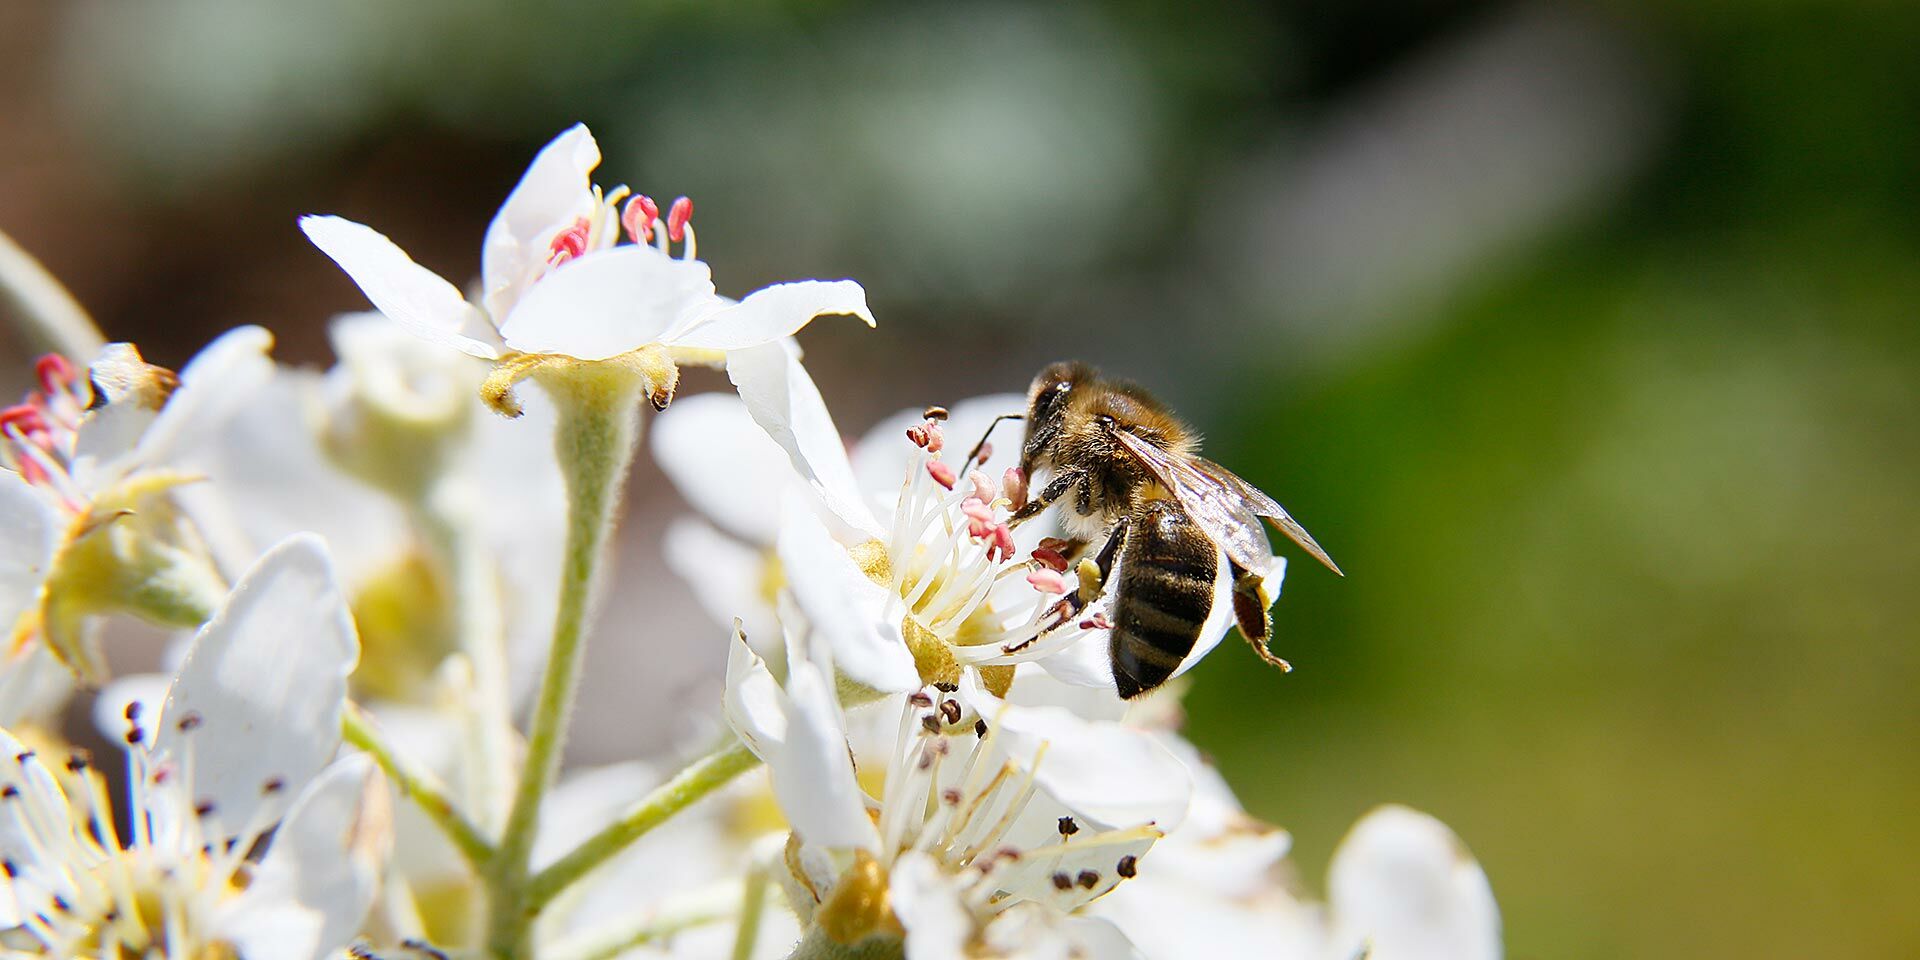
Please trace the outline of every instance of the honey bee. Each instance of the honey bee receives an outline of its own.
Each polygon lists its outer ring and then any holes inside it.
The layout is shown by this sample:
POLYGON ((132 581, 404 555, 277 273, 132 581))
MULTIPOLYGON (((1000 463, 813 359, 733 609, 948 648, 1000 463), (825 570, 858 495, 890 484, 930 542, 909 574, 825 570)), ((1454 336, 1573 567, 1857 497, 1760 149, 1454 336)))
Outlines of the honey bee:
POLYGON ((1065 362, 1048 366, 1032 381, 1025 414, 1005 417, 1027 421, 1019 465, 1027 478, 1048 477, 1035 496, 1016 510, 1010 522, 1018 525, 1058 503, 1071 555, 1081 555, 1095 541, 1102 545, 1093 559, 1099 585, 1115 584, 1109 658, 1120 696, 1130 699, 1156 688, 1183 668, 1222 601, 1261 658, 1285 670, 1291 667, 1268 650, 1271 598, 1262 586, 1272 553, 1260 520, 1265 520, 1338 575, 1342 573, 1324 550, 1277 502, 1222 466, 1197 455, 1197 435, 1156 398, 1134 383, 1103 377, 1085 363, 1065 362))

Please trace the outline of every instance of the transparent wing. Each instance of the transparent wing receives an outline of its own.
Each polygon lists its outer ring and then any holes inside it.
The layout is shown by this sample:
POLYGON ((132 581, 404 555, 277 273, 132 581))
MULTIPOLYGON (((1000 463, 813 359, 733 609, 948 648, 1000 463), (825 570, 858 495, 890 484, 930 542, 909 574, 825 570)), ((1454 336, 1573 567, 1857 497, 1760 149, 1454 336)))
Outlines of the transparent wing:
POLYGON ((1270 562, 1271 552, 1258 517, 1238 495, 1220 481, 1197 469, 1186 458, 1172 454, 1144 439, 1124 430, 1115 431, 1129 452, 1172 493, 1192 519, 1212 537, 1235 563, 1247 570, 1263 571, 1270 562))
POLYGON ((1192 461, 1194 467, 1238 493, 1253 513, 1265 519, 1278 530, 1320 562, 1338 575, 1345 575, 1308 532, 1281 506, 1257 488, 1218 464, 1196 456, 1192 461))
POLYGON ((1115 431, 1125 448, 1176 497, 1185 509, 1223 548, 1234 562, 1247 570, 1263 570, 1272 555, 1259 519, 1265 517, 1273 526, 1337 574, 1344 575, 1317 542, 1274 500, 1222 466, 1202 458, 1177 456, 1128 431, 1115 431))

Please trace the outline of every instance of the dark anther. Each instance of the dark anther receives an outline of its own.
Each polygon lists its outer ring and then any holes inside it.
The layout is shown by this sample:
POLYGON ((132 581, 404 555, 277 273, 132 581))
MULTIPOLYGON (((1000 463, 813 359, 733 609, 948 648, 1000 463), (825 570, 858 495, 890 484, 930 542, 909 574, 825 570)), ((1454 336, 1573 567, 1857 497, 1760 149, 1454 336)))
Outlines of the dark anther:
POLYGON ((933 704, 933 699, 923 691, 916 691, 909 696, 909 702, 913 707, 923 709, 930 708, 933 704))
POLYGON ((0 798, 9 799, 13 799, 18 797, 20 792, 17 786, 12 784, 8 784, 2 789, 0 789, 0 798))
POLYGON ((949 410, 943 406, 934 405, 926 408, 923 413, 924 418, 930 420, 945 421, 949 416, 949 410))
POLYGON ((940 721, 933 713, 929 713, 922 716, 921 723, 924 729, 930 733, 939 733, 941 729, 940 721))
POLYGON ((988 729, 987 725, 983 719, 976 719, 975 729, 976 737, 983 738, 987 735, 988 729))
POLYGON ((4 870, 7 877, 12 878, 17 876, 17 866, 9 859, 4 860, 0 860, 0 870, 4 870))
POLYGON ((942 798, 948 805, 958 805, 962 796, 961 792, 955 788, 948 788, 942 792, 942 798))
POLYGON ((1100 877, 1097 872, 1090 870, 1083 870, 1078 874, 1077 881, 1081 887, 1091 890, 1095 888, 1100 882, 1100 877))
POLYGON ((281 792, 285 787, 285 781, 283 777, 275 776, 268 779, 263 783, 262 788, 263 793, 268 794, 273 794, 281 792))
POLYGON ((90 757, 85 751, 77 751, 70 755, 66 765, 70 772, 77 774, 87 769, 90 763, 90 757))
POLYGON ((1061 816, 1058 821, 1058 829, 1060 834, 1064 837, 1071 836, 1079 832, 1079 828, 1077 824, 1071 816, 1061 816))
POLYGON ((215 804, 210 800, 206 799, 201 799, 195 806, 195 813, 197 817, 204 817, 212 813, 215 808, 215 804))
POLYGON ((950 699, 942 702, 940 709, 948 724, 957 724, 962 716, 961 706, 954 700, 950 699))
POLYGON ((137 722, 141 714, 143 707, 139 700, 128 701, 125 707, 123 713, 126 719, 130 722, 137 722))
POLYGON ((958 687, 957 683, 943 683, 935 683, 934 686, 943 693, 952 693, 957 691, 958 687))
POLYGON ((62 896, 56 895, 52 897, 51 902, 56 911, 60 913, 66 913, 70 912, 71 908, 67 901, 62 896))
POLYGON ((420 953, 426 954, 434 960, 449 960, 448 955, 425 941, 415 938, 409 938, 401 941, 401 946, 405 949, 420 953))
POLYGON ((187 732, 197 728, 203 723, 203 717, 196 712, 190 711, 179 720, 176 728, 182 732, 187 732))
POLYGON ((138 745, 144 741, 144 730, 138 726, 132 726, 125 735, 125 741, 130 745, 138 745))
POLYGON ((1121 858, 1116 865, 1116 873, 1123 878, 1133 878, 1137 872, 1137 857, 1133 855, 1126 855, 1121 858))
POLYGON ((16 762, 23 764, 29 759, 35 756, 35 751, 29 749, 21 752, 16 755, 16 762))
POLYGON ((1074 880, 1066 872, 1055 872, 1052 877, 1052 882, 1055 888, 1059 890, 1064 891, 1071 889, 1074 880))

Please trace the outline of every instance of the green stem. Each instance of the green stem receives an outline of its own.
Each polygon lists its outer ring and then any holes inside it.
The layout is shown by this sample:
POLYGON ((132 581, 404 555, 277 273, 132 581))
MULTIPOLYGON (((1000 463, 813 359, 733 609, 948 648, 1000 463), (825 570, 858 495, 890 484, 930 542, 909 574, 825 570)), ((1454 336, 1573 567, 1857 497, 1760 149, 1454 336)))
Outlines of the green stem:
POLYGON ((343 737, 346 741, 367 753, 408 799, 421 809, 444 832, 477 872, 483 872, 494 854, 493 848, 477 826, 466 819, 451 800, 446 789, 428 774, 415 768, 396 754, 384 741, 369 719, 357 705, 349 704, 342 716, 343 737))
POLYGON ((765 909, 771 877, 769 864, 756 861, 750 868, 744 881, 744 885, 731 960, 751 960, 758 937, 761 919, 765 909))
POLYGON ((585 625, 603 550, 623 483, 635 449, 644 381, 612 364, 578 364, 541 379, 559 410, 554 444, 569 493, 568 530, 557 615, 548 659, 529 728, 526 759, 489 880, 491 911, 488 948, 501 959, 529 956, 529 930, 541 903, 529 895, 530 856, 544 798, 557 777, 585 650, 585 625))
POLYGON ((443 488, 436 496, 426 497, 414 513, 417 527, 436 553, 452 587, 457 643, 472 670, 468 768, 474 773, 465 797, 470 815, 488 831, 501 830, 510 799, 514 745, 507 668, 506 638, 496 573, 478 536, 466 500, 443 488))
POLYGON ((528 896, 528 905, 536 912, 557 894, 629 846, 647 832, 760 762, 742 743, 734 742, 692 763, 666 783, 658 787, 629 812, 582 843, 533 877, 528 896))
POLYGON ((91 361, 105 343, 105 339, 86 312, 59 281, 38 261, 4 233, 0 231, 0 312, 11 317, 19 330, 27 334, 38 348, 57 351, 81 363, 91 361))
POLYGON ((724 883, 670 899, 645 911, 645 916, 636 918, 628 917, 603 929, 584 931, 553 945, 547 950, 553 960, 607 960, 627 953, 635 948, 666 939, 685 930, 730 919, 740 896, 736 883, 724 883))

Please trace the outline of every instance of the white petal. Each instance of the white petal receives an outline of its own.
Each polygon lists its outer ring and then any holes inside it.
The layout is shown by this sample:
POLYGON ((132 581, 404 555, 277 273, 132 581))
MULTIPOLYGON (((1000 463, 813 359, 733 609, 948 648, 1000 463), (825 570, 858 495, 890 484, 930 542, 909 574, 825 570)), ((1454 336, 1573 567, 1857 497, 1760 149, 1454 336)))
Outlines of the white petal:
POLYGON ((768 552, 748 547, 699 520, 680 517, 670 524, 662 541, 667 565, 686 582, 698 603, 719 624, 739 619, 747 636, 754 641, 777 635, 779 626, 774 608, 766 591, 774 559, 768 552))
POLYGON ((1021 767, 1035 771, 1038 784, 1058 801, 1079 814, 1107 826, 1120 827, 1151 824, 1164 832, 1174 829, 1185 816, 1193 786, 1184 765, 1149 733, 1117 724, 1086 721, 1061 706, 1021 706, 1000 701, 981 687, 972 671, 962 674, 961 699, 997 728, 996 740, 1021 767))
POLYGON ((671 333, 665 341, 678 347, 731 350, 755 346, 791 336, 817 316, 852 315, 863 319, 870 328, 875 325, 862 286, 851 280, 825 281, 809 280, 768 286, 747 296, 744 300, 705 313, 682 332, 671 333))
POLYGON ((793 473, 784 451, 758 426, 739 397, 723 393, 711 393, 679 398, 652 423, 651 442, 655 460, 687 501, 722 528, 752 544, 770 547, 778 534, 780 497, 793 473))
POLYGON ((1354 827, 1335 854, 1328 882, 1335 948, 1369 946, 1374 960, 1496 960, 1501 956, 1500 919, 1486 875, 1454 834, 1436 819, 1402 806, 1384 806, 1367 815, 1354 827))
POLYGON ((964 960, 966 946, 973 936, 973 920, 962 899, 958 884, 945 874, 933 858, 917 851, 908 851, 897 859, 889 875, 889 902, 906 932, 905 952, 907 960, 964 960))
POLYGON ((560 354, 584 360, 602 360, 653 343, 690 313, 708 309, 714 294, 707 264, 673 258, 648 245, 636 244, 590 252, 551 271, 531 285, 500 323, 501 336, 511 349, 531 353, 560 354))
POLYGON ((831 676, 820 665, 795 654, 789 657, 789 676, 783 686, 737 634, 731 646, 725 703, 729 722, 749 748, 767 764, 774 791, 787 820, 806 843, 833 848, 879 850, 879 836, 866 812, 864 794, 856 780, 831 676))
POLYGON ((18 618, 37 604, 39 591, 47 575, 64 523, 53 504, 37 489, 15 473, 0 469, 0 529, 6 532, 0 539, 0 625, 10 635, 18 618))
POLYGON ((303 216, 299 224, 310 240, 346 271, 379 310, 421 338, 485 359, 496 359, 500 353, 493 345, 470 335, 484 330, 482 320, 456 287, 416 262, 387 237, 364 225, 335 216, 303 216))
POLYGON ((274 547, 242 578, 215 617, 196 636, 157 720, 152 750, 179 758, 193 754, 192 798, 215 803, 215 815, 230 836, 268 826, 292 796, 323 767, 338 745, 347 678, 358 658, 358 640, 337 578, 320 538, 303 533, 274 547))
POLYGON ((558 135, 538 153, 489 226, 482 248, 482 270, 486 309, 495 318, 504 316, 524 289, 524 284, 544 268, 554 234, 593 212, 595 200, 591 190, 590 172, 602 161, 598 145, 584 124, 577 124, 558 135))
POLYGON ((835 532, 851 541, 885 536, 860 492, 842 439, 817 388, 787 342, 775 342, 727 353, 727 371, 752 417, 787 455, 793 467, 843 527, 835 532))
POLYGON ((5 658, 0 665, 0 726, 37 725, 46 728, 58 727, 57 715, 64 707, 75 689, 76 681, 73 672, 58 660, 46 645, 36 643, 5 658))
POLYGON ((844 675, 870 688, 886 692, 906 692, 920 687, 920 677, 901 633, 899 604, 889 604, 893 592, 870 579, 811 513, 804 510, 789 510, 777 547, 788 590, 817 640, 830 646, 833 665, 844 675))
POLYGON ((135 453, 135 465, 147 468, 164 465, 177 465, 179 458, 214 442, 218 433, 272 375, 275 367, 267 354, 274 342, 272 334, 257 326, 241 326, 222 335, 199 352, 180 373, 179 385, 141 438, 135 453))
POLYGON ((372 901, 392 840, 391 812, 385 784, 369 759, 355 754, 332 765, 310 785, 291 810, 244 893, 226 904, 214 921, 223 938, 235 945, 243 956, 265 960, 317 960, 344 946, 358 931, 372 901))

